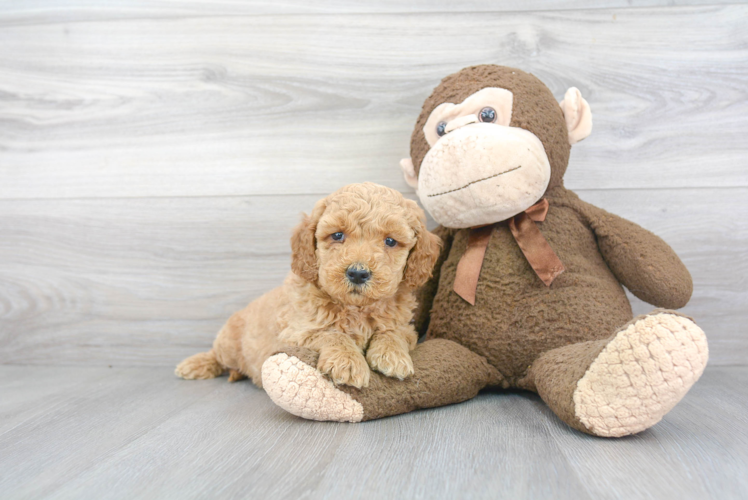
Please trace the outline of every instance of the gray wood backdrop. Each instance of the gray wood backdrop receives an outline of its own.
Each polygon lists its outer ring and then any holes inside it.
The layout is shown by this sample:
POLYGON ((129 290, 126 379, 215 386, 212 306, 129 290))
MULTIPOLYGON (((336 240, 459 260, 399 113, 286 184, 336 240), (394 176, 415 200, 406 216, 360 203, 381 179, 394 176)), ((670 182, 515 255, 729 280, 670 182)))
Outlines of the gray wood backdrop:
MULTIPOLYGON (((443 76, 471 64, 496 63, 518 67, 538 75, 560 99, 568 86, 578 86, 593 109, 594 134, 574 147, 565 183, 586 200, 636 222, 662 236, 682 257, 694 276, 695 294, 685 312, 694 316, 710 337, 711 365, 746 365, 748 353, 748 160, 748 5, 711 1, 540 0, 520 3, 473 0, 464 2, 303 0, 235 2, 198 0, 154 1, 0 0, 0 364, 166 366, 208 346, 229 314, 281 281, 289 267, 289 234, 301 211, 308 211, 318 198, 349 182, 374 181, 411 193, 397 168, 399 159, 408 155, 409 135, 424 98, 443 76)), ((637 312, 649 306, 636 302, 637 312)))

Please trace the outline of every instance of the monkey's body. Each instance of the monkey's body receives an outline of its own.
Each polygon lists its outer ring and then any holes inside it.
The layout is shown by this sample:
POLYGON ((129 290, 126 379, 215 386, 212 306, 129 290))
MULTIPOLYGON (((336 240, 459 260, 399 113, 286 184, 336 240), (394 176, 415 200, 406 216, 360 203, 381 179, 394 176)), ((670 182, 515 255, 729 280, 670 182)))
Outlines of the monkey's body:
POLYGON ((654 425, 682 398, 703 372, 709 354, 705 334, 691 319, 670 310, 658 310, 634 320, 624 286, 636 296, 660 308, 683 308, 692 294, 692 279, 682 262, 664 241, 637 225, 584 202, 562 186, 571 146, 591 132, 591 111, 578 90, 572 87, 558 104, 549 89, 535 77, 517 69, 486 65, 466 68, 444 79, 425 102, 411 139, 411 157, 400 162, 406 179, 439 225, 435 232, 445 241, 431 280, 420 290, 416 328, 428 338, 411 353, 415 375, 401 382, 373 374, 369 387, 359 390, 337 386, 338 401, 290 397, 280 389, 286 384, 324 386, 325 381, 315 374, 316 358, 299 348, 269 359, 263 367, 263 377, 279 381, 267 391, 282 408, 307 418, 360 421, 468 400, 485 387, 523 388, 538 393, 560 419, 576 429, 595 435, 616 437, 635 433, 654 425), (357 412, 331 414, 329 409, 353 403, 357 412), (542 197, 549 203, 544 221, 535 211, 542 197), (493 224, 489 239, 484 226, 493 224))
MULTIPOLYGON (((429 315, 422 313, 418 319, 423 322, 430 317, 427 338, 442 338, 454 341, 485 357, 500 372, 505 387, 523 385, 522 381, 534 361, 546 351, 574 343, 607 338, 633 318, 630 304, 621 285, 607 265, 595 242, 595 235, 585 219, 569 203, 575 196, 559 187, 548 199, 550 204, 546 222, 539 224, 539 228, 567 269, 548 288, 540 281, 522 253, 505 222, 497 225, 493 231, 485 256, 476 295, 476 304, 472 306, 452 291, 457 265, 466 249, 469 229, 451 231, 441 228, 436 232, 443 238, 448 254, 438 274, 439 281, 429 315)), ((419 298, 423 308, 432 301, 427 288, 419 298)))

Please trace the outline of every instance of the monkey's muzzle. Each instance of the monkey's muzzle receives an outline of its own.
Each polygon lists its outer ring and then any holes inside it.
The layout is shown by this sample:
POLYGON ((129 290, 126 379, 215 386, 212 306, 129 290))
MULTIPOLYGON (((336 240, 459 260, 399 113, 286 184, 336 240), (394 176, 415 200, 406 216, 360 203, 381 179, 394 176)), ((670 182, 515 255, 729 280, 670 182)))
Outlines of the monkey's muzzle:
POLYGON ((520 128, 484 123, 474 123, 455 129, 438 140, 423 159, 419 174, 418 194, 425 209, 444 227, 461 228, 494 223, 511 217, 531 206, 543 195, 550 179, 550 165, 541 141, 532 133, 520 128))

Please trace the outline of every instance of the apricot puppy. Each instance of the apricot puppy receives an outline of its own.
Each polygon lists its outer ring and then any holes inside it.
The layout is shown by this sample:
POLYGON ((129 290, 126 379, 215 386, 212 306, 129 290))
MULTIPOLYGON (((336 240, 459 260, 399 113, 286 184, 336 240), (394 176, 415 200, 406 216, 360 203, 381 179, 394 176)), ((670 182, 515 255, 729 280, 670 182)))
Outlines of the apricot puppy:
POLYGON ((261 367, 265 359, 288 346, 304 346, 319 352, 318 369, 337 383, 359 388, 368 386, 371 368, 387 376, 403 379, 413 374, 413 366, 409 353, 416 345, 417 335, 411 322, 416 306, 414 291, 428 280, 439 253, 440 239, 426 230, 424 213, 415 202, 404 198, 399 192, 373 183, 347 185, 319 202, 295 229, 292 238, 292 269, 283 285, 265 294, 231 317, 220 331, 210 351, 189 357, 177 366, 175 373, 184 379, 203 379, 217 377, 229 369, 231 382, 247 376, 258 386, 262 387, 261 367))

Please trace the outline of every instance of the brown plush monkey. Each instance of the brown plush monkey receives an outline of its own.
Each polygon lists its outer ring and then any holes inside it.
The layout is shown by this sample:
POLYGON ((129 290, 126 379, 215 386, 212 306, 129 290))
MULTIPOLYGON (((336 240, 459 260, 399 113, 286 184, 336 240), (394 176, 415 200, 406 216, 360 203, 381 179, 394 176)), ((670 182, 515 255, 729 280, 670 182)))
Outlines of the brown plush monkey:
POLYGON ((317 372, 314 354, 299 348, 272 356, 263 367, 264 386, 276 403, 293 413, 310 419, 360 421, 468 400, 485 387, 520 388, 536 392, 564 422, 578 430, 600 436, 625 436, 653 426, 681 399, 702 373, 709 353, 704 333, 690 318, 663 308, 634 319, 622 286, 654 306, 673 309, 683 307, 692 295, 692 280, 686 268, 668 245, 649 231, 583 201, 562 185, 571 146, 591 133, 591 110, 576 88, 569 89, 559 106, 549 89, 535 77, 518 69, 486 65, 467 68, 445 78, 425 102, 411 139, 411 158, 400 162, 408 182, 416 188, 422 203, 440 225, 436 231, 445 243, 432 278, 420 292, 416 326, 427 338, 411 353, 416 373, 402 382, 373 373, 369 387, 360 390, 332 384, 317 372))

